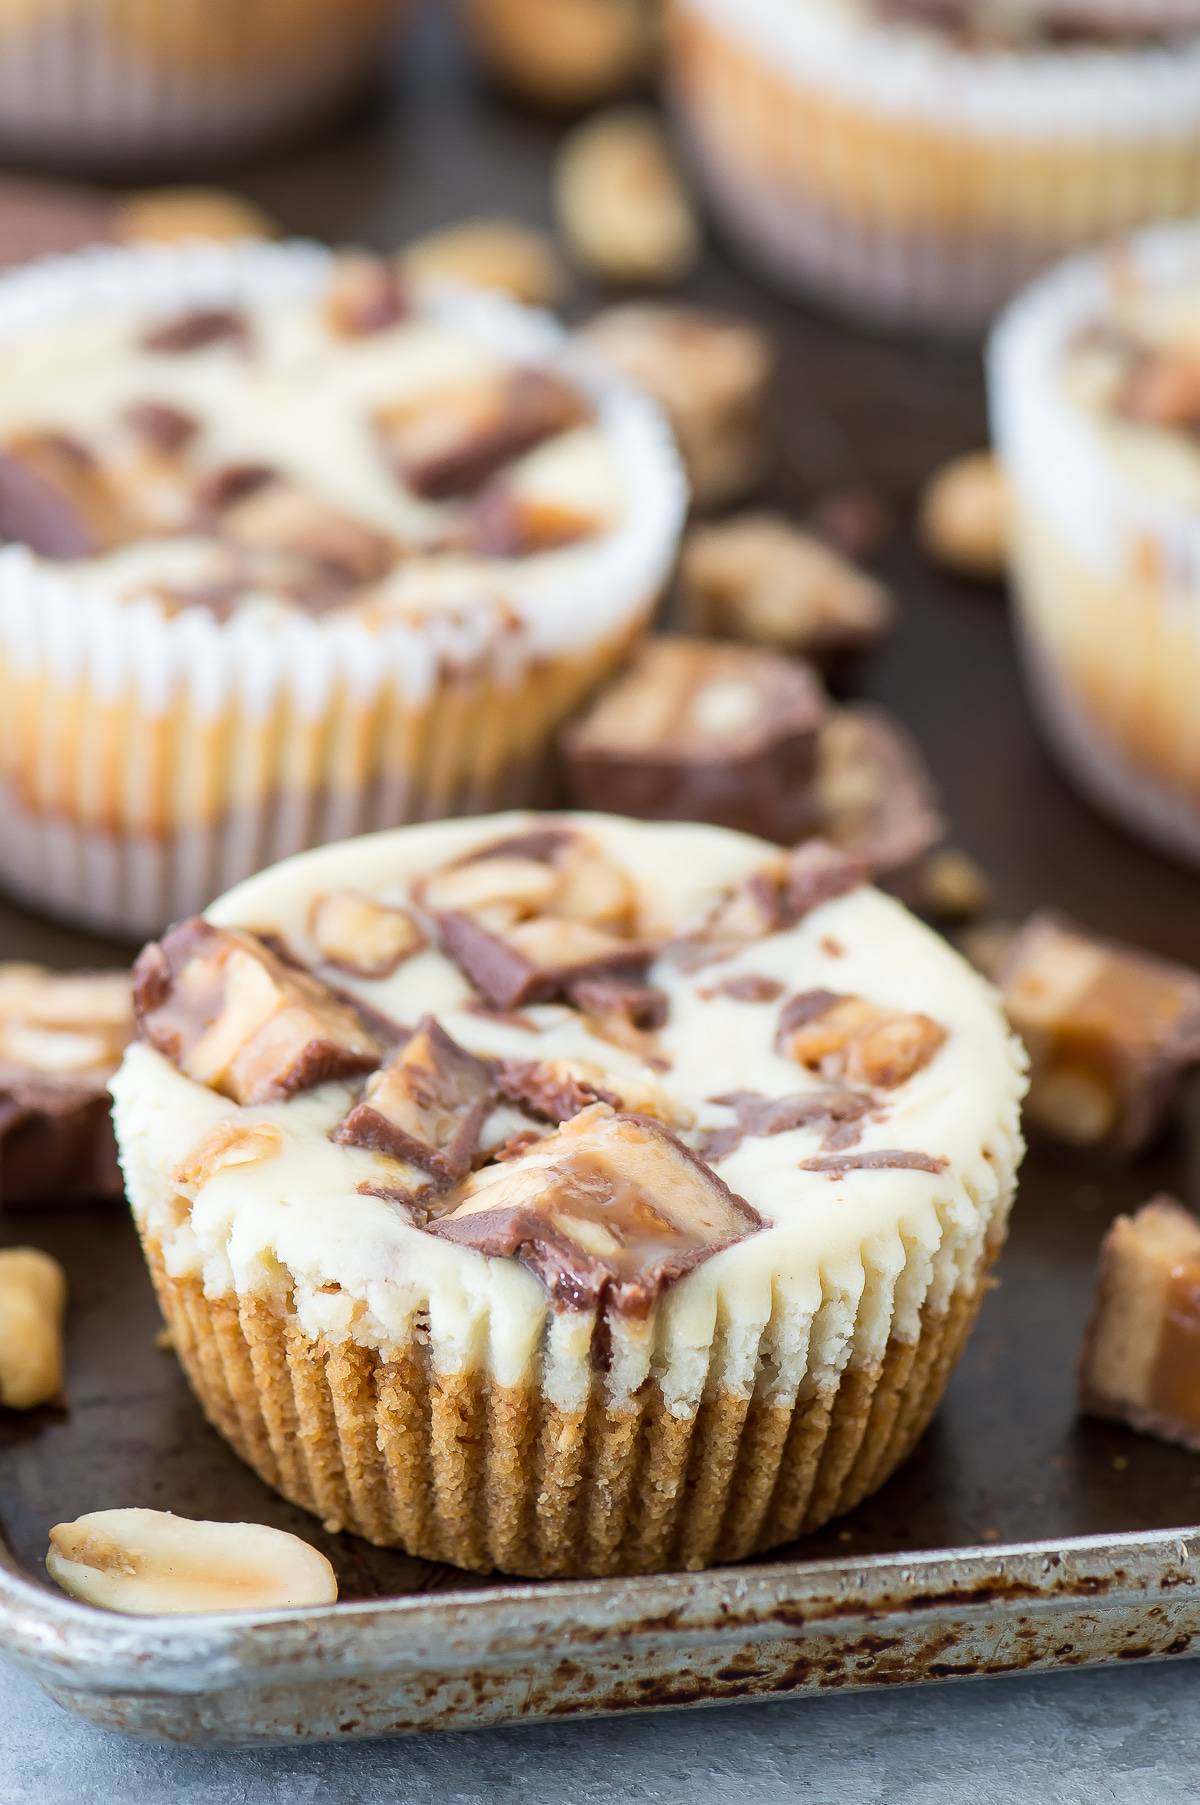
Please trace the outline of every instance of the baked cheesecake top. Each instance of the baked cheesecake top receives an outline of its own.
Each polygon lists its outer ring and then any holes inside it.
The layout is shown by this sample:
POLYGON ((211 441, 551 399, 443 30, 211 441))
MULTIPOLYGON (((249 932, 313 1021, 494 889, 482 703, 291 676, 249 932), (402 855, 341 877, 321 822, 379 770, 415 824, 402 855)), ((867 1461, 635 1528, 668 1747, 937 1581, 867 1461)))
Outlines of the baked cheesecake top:
POLYGON ((470 597, 513 605, 568 584, 596 553, 640 532, 670 536, 682 504, 672 455, 651 408, 573 354, 550 322, 489 297, 412 288, 391 263, 297 246, 103 253, 11 277, 0 302, 6 376, 0 398, 0 536, 116 601, 152 601, 163 611, 341 616, 382 623, 470 597))
MULTIPOLYGON (((770 1312, 774 1291, 864 1284, 864 1264, 906 1265, 905 1248, 928 1247, 925 1280, 948 1222, 970 1232, 1012 1187, 1023 1064, 991 990, 958 956, 896 903, 868 886, 854 861, 818 843, 790 855, 728 830, 587 816, 511 816, 402 830, 311 853, 256 878, 146 950, 134 975, 139 1034, 114 1084, 118 1133, 134 1206, 173 1270, 200 1273, 210 1290, 287 1291, 307 1330, 389 1345, 420 1308, 465 1349, 486 1313, 488 1357, 512 1373, 550 1316, 566 1327, 600 1310, 636 1342, 663 1308, 701 1325, 724 1295, 734 1313, 770 1312)), ((905 1294, 893 1331, 914 1336, 918 1298, 905 1294)))

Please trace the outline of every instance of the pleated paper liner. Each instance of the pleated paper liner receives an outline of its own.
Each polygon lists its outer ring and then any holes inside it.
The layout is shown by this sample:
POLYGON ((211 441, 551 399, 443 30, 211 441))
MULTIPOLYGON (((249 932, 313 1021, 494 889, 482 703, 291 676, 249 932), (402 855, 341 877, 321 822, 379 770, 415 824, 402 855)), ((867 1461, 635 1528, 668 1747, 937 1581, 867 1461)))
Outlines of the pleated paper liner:
POLYGON ((1200 211, 1200 34, 1166 48, 1112 48, 985 56, 880 26, 837 26, 835 7, 790 5, 787 0, 675 0, 671 82, 723 223, 747 254, 781 281, 871 321, 964 330, 979 326, 1038 269, 1074 248, 1155 219, 1200 211))

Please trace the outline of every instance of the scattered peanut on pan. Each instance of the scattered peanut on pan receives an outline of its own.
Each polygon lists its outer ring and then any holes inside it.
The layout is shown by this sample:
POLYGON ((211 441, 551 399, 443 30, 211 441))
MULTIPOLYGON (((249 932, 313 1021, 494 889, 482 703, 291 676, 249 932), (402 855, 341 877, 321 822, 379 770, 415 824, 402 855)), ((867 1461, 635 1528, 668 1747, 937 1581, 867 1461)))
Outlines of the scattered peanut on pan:
POLYGON ((274 238, 277 228, 269 216, 252 202, 227 190, 200 188, 163 188, 129 193, 118 202, 115 215, 115 234, 121 241, 134 244, 149 243, 175 244, 191 240, 232 241, 247 238, 274 238))
POLYGON ((699 256, 700 242, 698 221, 666 137, 652 114, 622 109, 587 121, 568 134, 559 153, 554 176, 556 208, 565 242, 582 267, 604 281, 666 287, 687 277, 699 256))
POLYGON ((497 290, 529 305, 552 306, 561 299, 566 283, 566 273, 555 246, 546 235, 518 220, 498 216, 469 219, 410 242, 400 254, 403 268, 418 279, 437 278, 497 290))
POLYGON ((918 903, 922 911, 936 919, 952 922, 966 922, 981 916, 988 907, 991 891, 987 876, 969 855, 955 848, 945 847, 931 852, 924 863, 920 876, 918 903))
POLYGON ((1010 500, 1006 479, 995 456, 990 451, 977 451, 951 460, 936 471, 922 493, 917 528, 922 545, 932 560, 959 574, 982 580, 997 580, 1003 576, 1007 563, 1010 529, 1010 500))
POLYGON ((337 1601, 337 1580, 326 1557, 294 1535, 263 1525, 195 1520, 152 1509, 126 1508, 95 1511, 51 1529, 46 1565, 51 1578, 72 1597, 108 1610, 137 1615, 257 1611, 314 1606, 337 1601))
POLYGON ((465 18, 478 54, 500 80, 518 93, 539 104, 557 107, 581 106, 616 97, 637 85, 652 69, 657 47, 659 0, 468 0, 465 18))
POLYGON ((32 1248, 12 1248, 0 1252, 0 1406, 25 1410, 61 1398, 63 1389, 63 1321, 67 1290, 64 1270, 53 1257, 32 1248))

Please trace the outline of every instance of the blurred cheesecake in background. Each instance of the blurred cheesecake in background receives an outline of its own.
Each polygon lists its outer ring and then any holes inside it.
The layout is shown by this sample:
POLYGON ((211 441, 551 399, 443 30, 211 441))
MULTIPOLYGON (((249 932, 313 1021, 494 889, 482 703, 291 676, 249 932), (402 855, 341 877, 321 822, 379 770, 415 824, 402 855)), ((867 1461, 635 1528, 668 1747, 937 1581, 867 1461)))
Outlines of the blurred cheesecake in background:
POLYGON ((1072 261, 1037 283, 1000 322, 990 351, 990 384, 994 434, 1012 492, 1014 581, 1027 665, 1046 734, 1084 790, 1133 829, 1200 863, 1200 306, 1200 228, 1181 225, 1156 228, 1121 247, 1072 261))
POLYGON ((565 717, 614 667, 651 614, 672 566, 687 497, 678 458, 658 411, 545 318, 478 291, 427 291, 391 266, 300 244, 92 251, 11 274, 0 284, 0 338, 9 372, 0 403, 0 863, 6 884, 35 906, 127 936, 158 928, 279 855, 372 827, 492 807, 541 795, 553 734, 565 717))
POLYGON ((79 168, 116 159, 149 159, 243 149, 301 124, 335 103, 372 68, 409 0, 165 0, 3 0, 0 4, 0 149, 79 168))
POLYGON ((993 0, 672 0, 669 71, 674 97, 692 136, 715 204, 730 234, 756 262, 792 286, 871 320, 960 328, 980 324, 1036 270, 1072 248, 1154 220, 1200 209, 1200 6, 1186 0, 993 0))

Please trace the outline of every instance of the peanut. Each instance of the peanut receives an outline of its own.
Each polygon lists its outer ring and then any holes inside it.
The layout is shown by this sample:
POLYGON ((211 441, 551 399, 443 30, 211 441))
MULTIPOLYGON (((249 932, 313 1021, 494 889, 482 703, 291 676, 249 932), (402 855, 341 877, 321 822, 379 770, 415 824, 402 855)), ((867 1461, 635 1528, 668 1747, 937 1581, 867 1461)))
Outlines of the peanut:
POLYGON ((53 1580, 73 1597, 105 1609, 140 1615, 269 1610, 327 1604, 337 1600, 337 1580, 328 1559, 296 1536, 262 1525, 194 1520, 149 1508, 100 1510, 51 1528, 46 1567, 53 1580))
POLYGON ((1010 496, 1005 476, 993 453, 980 450, 951 460, 934 473, 921 498, 918 523, 919 536, 928 555, 937 563, 958 574, 983 580, 996 580, 1003 576, 1007 565, 1010 531, 1010 496))
POLYGON ((403 267, 417 279, 438 278, 499 291, 527 304, 552 307, 562 297, 567 275, 553 243, 544 234, 517 220, 500 217, 484 217, 465 221, 411 242, 400 255, 403 267))
POLYGON ((699 256, 700 236, 696 215, 662 130, 652 116, 622 110, 590 120, 568 135, 560 151, 555 172, 555 195, 560 227, 570 250, 583 268, 604 281, 666 287, 685 278, 699 256))
POLYGON ((249 238, 274 238, 277 228, 269 216, 254 203, 234 193, 219 189, 173 187, 129 193, 119 204, 116 217, 116 235, 125 242, 175 244, 192 240, 228 241, 249 238))
POLYGON ((13 1248, 0 1252, 0 1404, 12 1409, 28 1409, 61 1397, 63 1385, 63 1341, 62 1324, 67 1292, 65 1273, 59 1263, 50 1256, 32 1248, 13 1248))

